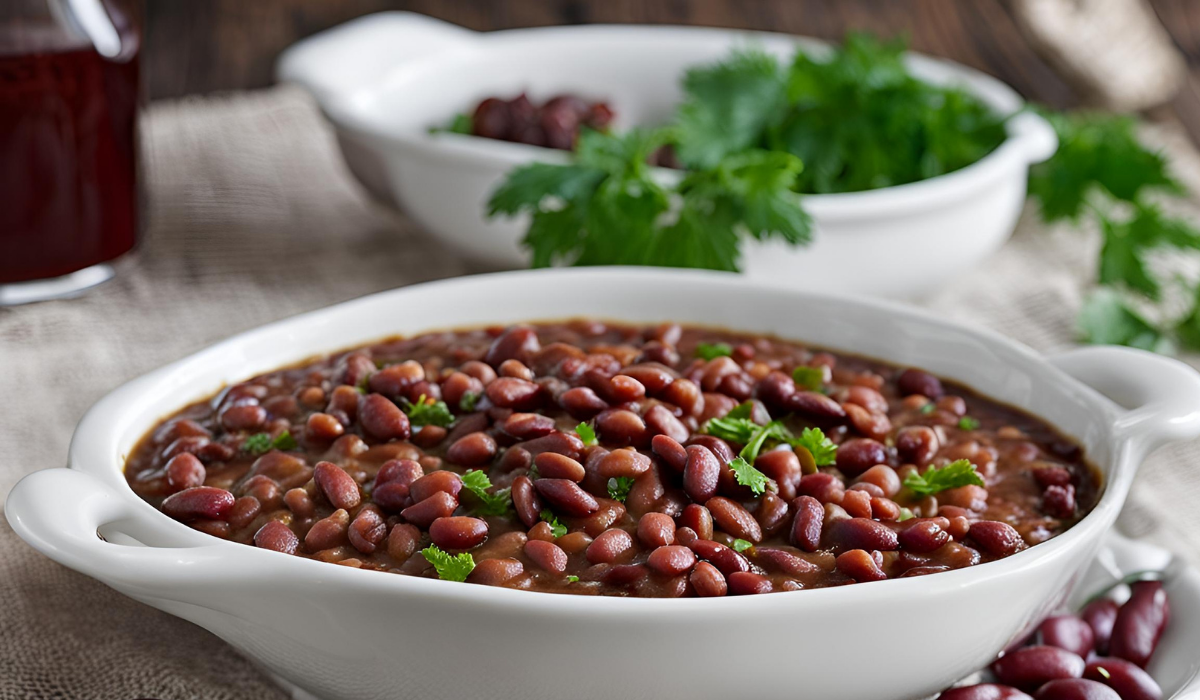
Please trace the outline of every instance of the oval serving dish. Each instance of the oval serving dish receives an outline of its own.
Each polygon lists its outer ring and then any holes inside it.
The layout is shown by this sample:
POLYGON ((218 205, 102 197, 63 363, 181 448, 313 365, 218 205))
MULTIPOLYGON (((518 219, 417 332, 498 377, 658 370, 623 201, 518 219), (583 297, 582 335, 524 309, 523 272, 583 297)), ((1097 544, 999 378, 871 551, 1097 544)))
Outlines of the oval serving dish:
MULTIPOLYGON (((561 151, 450 133, 428 133, 492 94, 512 97, 524 91, 536 102, 564 92, 607 101, 617 113, 615 129, 663 123, 681 98, 679 83, 686 69, 722 59, 735 47, 753 45, 788 60, 799 45, 818 54, 828 46, 815 40, 779 34, 693 27, 601 25, 524 29, 479 33, 413 13, 389 12, 363 17, 300 42, 283 53, 276 70, 280 79, 297 82, 312 92, 333 125, 349 169, 378 197, 397 206, 463 254, 492 267, 528 267, 530 257, 519 244, 528 219, 484 219, 486 200, 508 170, 532 161, 563 162, 568 156, 561 151)), ((1052 127, 1037 114, 1022 111, 1008 122, 1008 139, 980 161, 954 172, 915 183, 862 192, 805 196, 804 205, 815 221, 814 243, 799 249, 777 242, 742 241, 742 270, 748 275, 803 289, 886 296, 915 296, 932 291, 956 275, 965 273, 1008 240, 1024 203, 1028 167, 1051 156, 1058 145, 1052 127)), ((930 83, 960 85, 1002 114, 1016 114, 1024 104, 1014 90, 988 76, 955 63, 909 54, 911 72, 930 83)), ((678 177, 678 171, 658 170, 663 179, 678 177)))
POLYGON ((1067 598, 1113 522, 1143 457, 1162 443, 1200 436, 1200 375, 1177 361, 1125 348, 1091 347, 1047 358, 992 333, 962 327, 905 307, 783 290, 718 273, 599 268, 512 273, 425 284, 367 297, 244 333, 122 386, 96 404, 79 425, 70 451, 70 468, 39 471, 17 484, 5 509, 15 532, 42 552, 139 600, 210 629, 272 672, 319 697, 392 698, 399 692, 427 698, 502 697, 546 698, 759 697, 802 693, 828 700, 891 700, 931 693, 981 666, 1067 598), (352 569, 214 539, 160 513, 128 489, 122 471, 125 455, 164 415, 227 384, 301 360, 395 334, 409 335, 433 329, 583 316, 639 323, 674 321, 772 334, 928 370, 1034 414, 1081 443, 1104 477, 1103 491, 1093 511, 1064 534, 1005 559, 932 576, 762 596, 674 600, 549 595, 352 569))

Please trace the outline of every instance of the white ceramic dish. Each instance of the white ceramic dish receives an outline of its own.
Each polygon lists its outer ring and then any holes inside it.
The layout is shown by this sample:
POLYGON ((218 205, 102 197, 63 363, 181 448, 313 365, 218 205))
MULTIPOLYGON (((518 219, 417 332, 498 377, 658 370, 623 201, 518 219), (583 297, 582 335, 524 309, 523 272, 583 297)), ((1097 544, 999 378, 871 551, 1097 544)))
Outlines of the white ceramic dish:
MULTIPOLYGON (((475 260, 497 267, 528 267, 529 257, 519 245, 526 220, 484 219, 485 201, 507 171, 525 162, 565 160, 563 152, 454 134, 429 135, 428 130, 491 95, 512 96, 526 90, 537 101, 565 91, 608 100, 618 113, 617 127, 665 122, 681 95, 678 84, 686 68, 719 60, 734 47, 755 44, 777 55, 790 57, 798 44, 820 52, 824 43, 785 35, 702 28, 647 26, 592 26, 528 29, 478 33, 412 13, 388 12, 361 18, 303 41, 282 54, 277 71, 281 79, 295 81, 311 90, 334 125, 349 169, 377 196, 402 208, 432 232, 475 260)), ((1009 121, 1009 138, 986 158, 957 172, 917 183, 868 192, 805 197, 805 205, 815 221, 816 236, 813 245, 797 250, 776 242, 743 242, 743 272, 807 290, 910 297, 930 291, 956 275, 965 273, 1009 238, 1024 202, 1028 165, 1048 158, 1057 147, 1053 129, 1039 116, 1025 112, 1009 121)), ((988 76, 953 63, 912 54, 908 63, 917 75, 934 83, 962 85, 1004 115, 1019 110, 1023 102, 1010 88, 988 76)))
POLYGON ((38 472, 21 481, 7 498, 6 515, 17 534, 47 555, 137 599, 208 628, 277 675, 319 696, 349 700, 392 698, 398 693, 427 699, 521 697, 535 700, 688 697, 696 700, 807 695, 825 700, 895 700, 928 694, 975 670, 1070 594, 1116 516, 1142 458, 1160 444, 1200 436, 1200 375, 1178 361, 1131 349, 1093 346, 1047 359, 991 332, 968 329, 903 306, 783 290, 724 274, 668 270, 595 268, 511 273, 432 283, 379 294, 277 323, 240 335, 131 382, 99 401, 81 421, 70 449, 70 468, 38 472), (583 315, 645 323, 671 320, 770 333, 931 370, 1037 414, 1080 441, 1104 475, 1105 486, 1095 510, 1062 536, 998 562, 919 578, 740 598, 667 600, 553 595, 445 582, 346 568, 221 541, 171 520, 132 493, 122 475, 123 456, 161 417, 228 384, 310 356, 398 333, 583 315))

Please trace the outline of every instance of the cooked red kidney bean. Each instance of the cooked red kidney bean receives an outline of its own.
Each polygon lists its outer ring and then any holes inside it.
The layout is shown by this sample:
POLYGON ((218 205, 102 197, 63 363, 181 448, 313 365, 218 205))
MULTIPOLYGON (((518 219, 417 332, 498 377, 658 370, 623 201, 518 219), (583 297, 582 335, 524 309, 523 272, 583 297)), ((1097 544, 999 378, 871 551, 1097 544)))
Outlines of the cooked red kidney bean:
POLYGON ((1062 679, 1049 682, 1041 687, 1035 695, 1035 700, 1124 700, 1115 691, 1105 685, 1084 679, 1062 679))
POLYGON ((1123 700, 1161 700, 1163 693, 1160 687, 1148 673, 1136 665, 1123 659, 1099 657, 1089 660, 1084 672, 1084 678, 1106 685, 1116 691, 1123 700))
POLYGON ((338 509, 329 516, 318 521, 311 527, 305 537, 305 547, 311 552, 321 551, 342 545, 347 541, 347 533, 349 526, 349 515, 344 509, 338 509))
POLYGON ((949 689, 938 695, 937 700, 1032 700, 1031 696, 1015 688, 998 684, 986 683, 949 689))
POLYGON ((586 550, 586 559, 592 563, 614 563, 631 550, 634 544, 631 536, 623 530, 617 529, 609 529, 599 534, 588 546, 586 550))
POLYGON ((260 548, 269 549, 287 554, 295 554, 299 546, 299 540, 292 530, 278 520, 270 520, 261 527, 254 535, 254 544, 260 548))
POLYGON ((595 512, 599 509, 599 505, 594 497, 581 489, 577 483, 563 479, 538 479, 532 483, 540 496, 550 503, 553 507, 567 515, 576 516, 584 516, 595 512))
POLYGON ((358 408, 359 418, 365 432, 369 435, 380 440, 408 439, 411 430, 408 418, 398 406, 385 397, 379 394, 370 394, 363 397, 358 408))
POLYGON ((665 576, 676 576, 691 570, 696 561, 695 554, 688 547, 677 545, 668 545, 656 549, 652 551, 646 563, 649 568, 665 576))
POLYGON ((489 529, 487 523, 482 519, 464 516, 442 517, 435 520, 429 525, 429 533, 433 544, 444 549, 467 549, 477 546, 486 539, 489 529))
POLYGON ((512 558, 499 558, 497 559, 488 559, 478 562, 467 578, 467 583, 486 585, 501 586, 524 573, 524 566, 520 561, 512 558))
POLYGON ((1089 625, 1093 632, 1095 651, 1101 655, 1107 655, 1113 629, 1119 610, 1119 606, 1114 600, 1107 598, 1100 598, 1090 603, 1081 611, 1080 615, 1089 625))
POLYGON ((727 575, 728 591, 730 595, 748 595, 772 592, 772 584, 768 578, 753 572, 738 571, 727 575))
POLYGON ((203 518, 208 519, 219 520, 226 516, 232 508, 236 499, 229 491, 213 487, 199 486, 174 493, 162 501, 162 511, 176 520, 186 521, 203 518))
MULTIPOLYGON (((1002 529, 1005 522, 1032 542, 1060 534, 1093 506, 1098 488, 1079 449, 1036 420, 948 384, 936 400, 898 387, 901 371, 866 359, 839 356, 772 338, 681 327, 632 328, 589 320, 566 323, 447 332, 390 340, 252 379, 168 419, 133 451, 126 469, 131 488, 156 506, 184 487, 225 487, 233 504, 218 518, 203 510, 185 517, 193 528, 238 542, 251 542, 265 522, 280 520, 299 541, 311 536, 324 550, 298 544, 297 554, 352 566, 426 576, 435 574, 415 552, 432 542, 469 543, 483 522, 491 534, 470 549, 477 564, 496 559, 472 579, 538 591, 669 597, 750 590, 790 591, 892 577, 925 575, 998 559, 1025 544, 1002 529), (705 432, 705 421, 723 416, 743 401, 754 424, 781 420, 794 432, 819 426, 839 449, 833 465, 818 465, 811 452, 769 440, 754 464, 769 479, 766 493, 753 494, 728 465, 742 447, 705 432), (911 472, 966 458, 984 474, 990 488, 967 486, 924 497, 900 486, 911 472), (422 399, 446 401, 452 424, 412 426, 401 407, 422 399), (482 468, 494 484, 495 505, 472 498, 461 507, 461 472, 482 468), (286 429, 298 439, 295 448, 256 454, 253 431, 279 437, 286 429), (821 394, 798 389, 790 373, 801 364, 822 372, 821 394), (611 538, 629 540, 616 562, 589 563, 586 551, 600 552, 611 538), (732 356, 702 361, 691 353, 699 342, 729 342, 732 356), (699 560, 676 574, 668 550, 647 564, 653 551, 684 546, 699 560), (584 446, 574 426, 588 420, 600 443, 584 446), (727 546, 737 539, 752 541, 744 556, 727 546), (983 424, 967 431, 957 423, 966 414, 983 424), (611 488, 629 489, 622 503, 609 497, 611 488), (509 578, 510 568, 523 562, 528 569, 509 578)), ((163 506, 179 511, 181 496, 163 506)))
POLYGON ((933 375, 918 369, 905 369, 896 380, 897 389, 904 395, 921 395, 934 400, 942 397, 944 391, 941 381, 933 375))
POLYGON ((1145 667, 1155 650, 1169 618, 1169 606, 1166 593, 1160 581, 1140 581, 1131 585, 1131 596, 1121 607, 1115 620, 1109 645, 1109 655, 1127 660, 1141 667, 1145 667))
POLYGON ((173 492, 203 485, 207 474, 206 469, 199 459, 192 454, 184 452, 176 455, 169 460, 165 467, 167 482, 173 492))
POLYGON ((1038 628, 1040 639, 1042 644, 1063 648, 1084 658, 1094 651, 1094 634, 1087 622, 1075 615, 1057 615, 1046 619, 1038 628))
POLYGON ((1048 646, 1030 646, 1006 653, 992 665, 993 672, 1002 683, 1027 691, 1033 691, 1049 681, 1081 677, 1086 664, 1082 658, 1075 654, 1058 647, 1048 646))

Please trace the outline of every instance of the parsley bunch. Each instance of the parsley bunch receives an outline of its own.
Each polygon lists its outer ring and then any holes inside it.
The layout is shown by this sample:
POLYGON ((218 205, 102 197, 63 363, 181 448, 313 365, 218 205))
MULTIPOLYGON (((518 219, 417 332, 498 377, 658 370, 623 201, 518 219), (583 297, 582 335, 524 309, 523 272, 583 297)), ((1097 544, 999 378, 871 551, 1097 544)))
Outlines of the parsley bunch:
POLYGON ((969 485, 986 486, 985 482, 971 462, 965 459, 960 459, 940 468, 932 466, 922 474, 914 473, 907 476, 902 485, 917 494, 924 495, 932 495, 948 489, 969 485))
POLYGON ((1186 221, 1164 214, 1154 197, 1182 194, 1182 188, 1168 173, 1163 155, 1142 145, 1136 135, 1136 121, 1129 116, 1083 113, 1075 114, 1044 114, 1056 130, 1060 144, 1055 156, 1030 170, 1029 195, 1039 202, 1043 219, 1048 222, 1065 221, 1078 224, 1087 217, 1099 225, 1102 237, 1097 276, 1099 287, 1088 297, 1080 313, 1079 326, 1086 342, 1126 345, 1159 352, 1172 352, 1176 344, 1200 351, 1200 285, 1164 274, 1153 266, 1153 257, 1164 251, 1200 251, 1200 231, 1186 221), (1191 310, 1176 318, 1168 318, 1159 308, 1169 285, 1192 301, 1191 310))

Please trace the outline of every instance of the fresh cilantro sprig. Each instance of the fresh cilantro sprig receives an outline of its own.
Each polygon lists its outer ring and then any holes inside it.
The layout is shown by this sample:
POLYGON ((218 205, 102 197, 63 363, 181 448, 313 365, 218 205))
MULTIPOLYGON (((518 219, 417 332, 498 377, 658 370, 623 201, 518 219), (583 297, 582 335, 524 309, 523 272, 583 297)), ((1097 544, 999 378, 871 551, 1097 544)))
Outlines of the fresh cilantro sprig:
POLYGON ((476 411, 476 406, 481 396, 478 392, 465 392, 459 402, 459 408, 462 413, 470 413, 476 411))
POLYGON ((731 356, 733 351, 732 346, 724 342, 713 343, 699 342, 696 347, 694 353, 696 357, 708 361, 723 356, 731 356))
POLYGON ((818 428, 805 428, 799 437, 792 441, 793 448, 804 448, 811 455, 816 466, 825 466, 836 463, 837 446, 818 428))
POLYGON ((472 555, 468 552, 463 552, 456 555, 452 555, 431 544, 420 552, 428 562, 433 565, 439 578, 443 580, 464 582, 475 567, 475 563, 472 555))
POLYGON ((607 483, 607 490, 610 498, 618 501, 624 503, 628 496, 634 484, 634 479, 631 477, 611 477, 607 483))
POLYGON ((561 537, 569 531, 557 518, 553 512, 548 509, 543 509, 540 514, 541 519, 550 525, 552 534, 556 538, 561 537))
POLYGON ((761 495, 766 491, 769 480, 767 476, 742 457, 738 456, 728 464, 735 476, 738 484, 749 487, 752 493, 756 495, 761 495))
POLYGON ((455 419, 447 404, 440 400, 431 400, 422 393, 416 402, 403 401, 402 410, 408 415, 411 427, 421 427, 427 425, 433 425, 441 427, 446 427, 452 424, 455 419))
POLYGON ((511 501, 511 488, 500 489, 494 493, 488 492, 493 486, 488 475, 480 470, 471 470, 462 475, 461 479, 463 487, 473 494, 480 504, 474 509, 477 514, 488 516, 500 516, 507 512, 511 501))
POLYGON ((273 449, 285 451, 294 449, 299 445, 290 432, 285 430, 273 439, 270 434, 265 432, 251 435, 244 440, 241 447, 246 452, 252 455, 261 455, 273 449))
POLYGON ((748 417, 752 409, 752 404, 747 402, 740 405, 721 418, 709 419, 702 428, 704 432, 727 441, 743 445, 740 457, 752 465, 768 440, 787 443, 794 448, 803 448, 811 454, 816 466, 824 466, 835 463, 837 447, 819 428, 805 428, 798 438, 779 421, 773 421, 761 426, 748 417))
POLYGON ((903 480, 903 486, 920 495, 932 495, 948 489, 969 485, 985 486, 985 482, 976 470, 975 466, 969 460, 960 459, 940 468, 931 466, 924 474, 912 473, 903 480))
POLYGON ((596 445, 598 442, 596 434, 593 428, 583 421, 576 427, 575 431, 578 436, 585 446, 589 446, 596 445))

